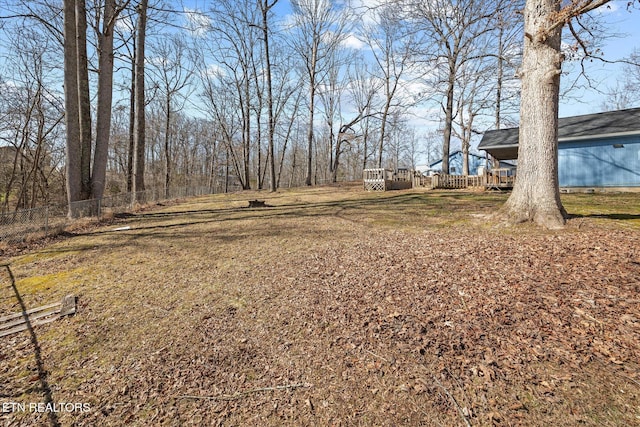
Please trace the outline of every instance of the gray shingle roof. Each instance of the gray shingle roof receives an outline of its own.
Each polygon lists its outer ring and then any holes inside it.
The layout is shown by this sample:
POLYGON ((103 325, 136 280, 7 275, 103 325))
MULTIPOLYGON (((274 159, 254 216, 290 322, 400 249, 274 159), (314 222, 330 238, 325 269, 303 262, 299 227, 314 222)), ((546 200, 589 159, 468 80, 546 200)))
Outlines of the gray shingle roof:
MULTIPOLYGON (((621 110, 571 117, 560 118, 558 123, 559 129, 559 142, 595 138, 603 138, 616 135, 625 135, 640 134, 640 107, 631 109, 621 110)), ((513 154, 515 148, 517 154, 519 128, 515 128, 486 131, 478 147, 489 152, 495 151, 503 154, 513 154)), ((510 158, 503 155, 502 158, 510 158)))

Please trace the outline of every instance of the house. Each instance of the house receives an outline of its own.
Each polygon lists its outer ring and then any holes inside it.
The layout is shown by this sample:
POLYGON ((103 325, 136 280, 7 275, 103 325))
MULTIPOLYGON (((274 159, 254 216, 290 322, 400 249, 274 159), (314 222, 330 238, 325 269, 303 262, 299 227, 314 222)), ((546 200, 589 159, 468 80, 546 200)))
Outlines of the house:
MULTIPOLYGON (((560 187, 640 187, 640 108, 629 109, 563 118, 559 118, 558 159, 558 175, 560 187)), ((517 159, 519 128, 486 131, 478 147, 500 160, 517 159)))
MULTIPOLYGON (((490 168, 490 165, 484 155, 469 152, 469 175, 479 175, 481 171, 481 168, 490 168)), ((449 174, 454 175, 462 175, 463 169, 463 154, 462 150, 457 150, 449 154, 449 174)), ((442 171, 442 160, 439 160, 430 164, 427 169, 426 172, 430 174, 437 173, 442 171)), ((507 162, 500 162, 500 168, 515 168, 514 164, 507 162)), ((421 172, 425 173, 422 169, 421 172)))

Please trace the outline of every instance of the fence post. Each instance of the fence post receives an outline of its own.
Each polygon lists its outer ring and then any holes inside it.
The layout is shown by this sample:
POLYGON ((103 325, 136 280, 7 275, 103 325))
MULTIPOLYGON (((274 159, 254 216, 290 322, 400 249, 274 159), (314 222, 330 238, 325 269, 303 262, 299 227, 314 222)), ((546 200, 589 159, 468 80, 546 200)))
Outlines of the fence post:
POLYGON ((46 206, 45 209, 45 237, 49 236, 48 235, 48 222, 49 210, 49 206, 46 206))

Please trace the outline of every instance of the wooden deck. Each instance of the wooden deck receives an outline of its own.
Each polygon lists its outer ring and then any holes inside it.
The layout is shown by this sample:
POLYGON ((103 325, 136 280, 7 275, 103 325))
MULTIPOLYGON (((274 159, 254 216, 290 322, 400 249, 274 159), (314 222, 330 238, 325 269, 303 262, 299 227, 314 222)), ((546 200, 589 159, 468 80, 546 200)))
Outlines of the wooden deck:
POLYGON ((496 169, 486 172, 482 175, 476 176, 437 174, 430 176, 425 176, 417 172, 404 169, 400 169, 396 171, 377 168, 379 169, 365 169, 363 172, 363 183, 365 191, 383 191, 416 188, 416 187, 434 189, 454 189, 477 188, 496 189, 505 190, 512 189, 515 181, 515 170, 508 168, 496 169))
POLYGON ((486 173, 485 178, 485 187, 489 189, 494 189, 505 190, 512 189, 514 185, 516 176, 514 169, 508 169, 502 168, 500 169, 494 169, 486 173))
POLYGON ((408 189, 413 187, 412 171, 405 169, 400 169, 395 172, 391 170, 378 168, 376 169, 365 169, 363 172, 363 183, 365 191, 382 191, 393 190, 408 189))

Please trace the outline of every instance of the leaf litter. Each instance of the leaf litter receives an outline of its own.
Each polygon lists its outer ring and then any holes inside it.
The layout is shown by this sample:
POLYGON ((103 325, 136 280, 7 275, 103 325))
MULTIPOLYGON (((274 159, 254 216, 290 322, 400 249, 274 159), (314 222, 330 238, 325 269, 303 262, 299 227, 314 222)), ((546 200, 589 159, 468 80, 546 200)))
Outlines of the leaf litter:
MULTIPOLYGON (((640 425, 640 253, 638 228, 586 217, 556 233, 526 228, 503 229, 467 213, 486 215, 501 202, 496 196, 432 193, 365 194, 350 188, 324 193, 313 190, 279 193, 267 201, 272 207, 254 211, 243 206, 256 194, 217 197, 136 215, 116 225, 132 229, 114 232, 112 223, 9 260, 26 303, 54 299, 73 288, 80 298, 77 316, 36 329, 46 381, 37 371, 33 345, 27 334, 17 334, 0 342, 0 402, 42 402, 45 382, 55 402, 87 402, 92 410, 56 414, 61 425, 338 425, 561 425, 640 425), (82 283, 53 283, 46 289, 29 290, 27 277, 71 270, 84 266, 82 283), (455 207, 446 219, 430 213, 446 209, 447 203, 455 207)), ((7 425, 43 425, 47 413, 1 413, 7 425)), ((1 308, 10 307, 12 295, 3 276, 1 308)))

